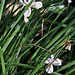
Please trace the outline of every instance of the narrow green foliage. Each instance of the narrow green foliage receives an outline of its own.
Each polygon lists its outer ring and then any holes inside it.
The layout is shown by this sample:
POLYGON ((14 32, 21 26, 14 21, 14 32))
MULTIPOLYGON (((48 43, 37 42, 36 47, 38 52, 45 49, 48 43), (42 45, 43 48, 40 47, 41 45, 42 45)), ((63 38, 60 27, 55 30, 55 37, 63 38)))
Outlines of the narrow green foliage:
POLYGON ((4 1, 6 0, 1 0, 0 11, 0 75, 44 75, 48 72, 46 72, 47 67, 52 63, 50 63, 47 65, 46 66, 45 61, 53 54, 55 55, 54 59, 56 59, 58 58, 62 60, 63 61, 60 67, 54 67, 54 64, 53 67, 53 72, 49 75, 66 75, 73 74, 75 71, 75 50, 75 16, 75 7, 72 6, 72 3, 71 5, 66 2, 68 1, 52 0, 54 1, 48 0, 36 0, 36 2, 38 1, 42 1, 43 5, 43 7, 39 9, 32 8, 30 7, 32 3, 35 0, 31 0, 31 2, 26 6, 20 5, 19 0, 13 0, 13 3, 12 0, 4 1), (25 17, 24 13, 29 9, 29 6, 31 9, 31 15, 28 17, 27 17, 29 21, 26 24, 24 21, 24 17, 25 17), (66 50, 67 45, 69 47, 70 47, 71 50, 66 50), (4 14, 8 12, 7 11, 11 11, 7 14, 6 15, 4 14), (15 5, 17 5, 16 8, 15 10, 15 5), (8 3, 10 5, 7 7, 8 3), (13 15, 16 13, 17 13, 15 16, 13 15), (18 6, 20 7, 17 7, 18 6))
POLYGON ((3 75, 5 75, 5 66, 4 59, 1 47, 0 48, 0 58, 2 67, 3 75))
POLYGON ((71 62, 66 65, 62 67, 58 70, 55 72, 59 72, 63 70, 72 66, 73 65, 75 65, 75 61, 73 61, 71 62))
POLYGON ((1 1, 0 10, 0 22, 3 14, 3 12, 5 2, 5 0, 3 0, 1 1))

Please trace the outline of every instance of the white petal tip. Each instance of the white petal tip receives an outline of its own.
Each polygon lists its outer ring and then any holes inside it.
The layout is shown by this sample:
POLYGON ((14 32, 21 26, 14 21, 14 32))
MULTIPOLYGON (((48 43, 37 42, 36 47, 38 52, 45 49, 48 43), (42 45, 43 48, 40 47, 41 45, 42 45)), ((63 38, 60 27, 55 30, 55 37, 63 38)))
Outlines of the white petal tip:
POLYGON ((24 17, 25 24, 26 23, 29 21, 28 18, 24 17))
POLYGON ((61 9, 66 7, 64 5, 60 5, 59 8, 61 9))
POLYGON ((43 5, 41 1, 40 4, 40 8, 44 6, 43 5))
POLYGON ((72 1, 73 0, 68 0, 68 4, 70 4, 72 1))
MULTIPOLYGON (((43 4, 42 4, 43 3, 38 1, 38 2, 35 2, 36 5, 34 6, 34 8, 39 9, 40 8, 43 7, 43 4)), ((33 7, 33 6, 32 7, 33 7)))
POLYGON ((54 54, 53 54, 50 56, 53 61, 54 58, 54 54))
POLYGON ((19 0, 19 1, 22 5, 26 6, 22 0, 19 0))
POLYGON ((45 64, 49 64, 48 59, 47 61, 46 59, 45 64))

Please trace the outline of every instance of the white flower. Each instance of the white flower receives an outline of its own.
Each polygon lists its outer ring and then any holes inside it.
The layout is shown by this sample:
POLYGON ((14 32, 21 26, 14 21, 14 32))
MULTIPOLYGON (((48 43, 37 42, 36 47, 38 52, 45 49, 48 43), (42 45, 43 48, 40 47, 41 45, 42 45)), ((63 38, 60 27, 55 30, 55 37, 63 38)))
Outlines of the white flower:
POLYGON ((53 65, 56 66, 60 66, 61 65, 61 61, 58 57, 55 61, 54 59, 54 55, 52 53, 51 58, 47 58, 49 59, 45 61, 45 64, 49 64, 48 68, 46 70, 47 73, 52 73, 53 71, 53 65))
POLYGON ((73 0, 68 0, 69 5, 72 1, 73 0))
POLYGON ((66 44, 67 45, 65 49, 70 51, 71 49, 71 45, 70 41, 67 41, 66 44))
POLYGON ((64 5, 60 5, 59 8, 61 9, 65 7, 64 5))
MULTIPOLYGON (((35 0, 34 0, 30 6, 29 7, 24 14, 24 21, 27 22, 29 21, 27 17, 29 17, 31 14, 31 6, 33 8, 37 8, 38 9, 42 7, 43 6, 42 2, 38 1, 39 2, 35 2, 35 0)), ((26 6, 32 1, 30 0, 27 1, 27 0, 22 1, 24 0, 19 0, 22 5, 26 6)))
POLYGON ((62 46, 63 44, 65 44, 65 46, 64 46, 66 50, 69 50, 70 51, 71 50, 71 43, 70 42, 72 42, 69 40, 67 42, 65 42, 60 45, 62 46), (66 46, 66 47, 65 46, 66 46))

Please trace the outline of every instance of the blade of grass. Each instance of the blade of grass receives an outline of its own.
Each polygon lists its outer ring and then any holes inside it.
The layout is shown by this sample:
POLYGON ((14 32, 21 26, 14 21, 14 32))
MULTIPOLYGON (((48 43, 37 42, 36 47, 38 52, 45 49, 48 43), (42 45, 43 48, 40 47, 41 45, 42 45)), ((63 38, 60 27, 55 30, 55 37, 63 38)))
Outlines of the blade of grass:
POLYGON ((75 68, 69 71, 65 74, 63 75, 73 75, 71 73, 75 72, 75 68))
POLYGON ((0 58, 2 67, 3 75, 5 75, 5 65, 3 56, 1 46, 0 48, 0 58))
POLYGON ((1 19, 4 7, 5 1, 6 0, 2 0, 1 2, 0 9, 0 22, 1 20, 1 19))
POLYGON ((19 31, 20 27, 18 27, 12 34, 7 40, 2 49, 3 50, 3 54, 4 53, 7 47, 10 43, 18 31, 19 31))
MULTIPOLYGON (((11 66, 17 66, 18 68, 18 66, 22 67, 27 68, 35 69, 35 67, 27 64, 17 63, 12 63, 11 66)), ((10 64, 8 63, 3 64, 8 66, 10 64)), ((40 70, 45 70, 41 68, 40 70)), ((0 65, 1 65, 1 64, 0 63, 0 65)))
POLYGON ((59 72, 63 70, 72 66, 73 65, 75 65, 75 60, 71 62, 57 70, 56 72, 59 72))
POLYGON ((50 31, 51 27, 61 14, 69 5, 66 5, 68 6, 60 11, 60 12, 51 24, 48 31, 50 31))
POLYGON ((54 72, 50 75, 62 75, 62 74, 55 72, 54 72))
MULTIPOLYGON (((73 19, 66 28, 65 28, 56 36, 55 37, 50 43, 51 44, 47 44, 49 45, 45 48, 47 49, 47 47, 50 47, 55 41, 56 40, 62 36, 60 35, 64 35, 63 34, 69 27, 75 23, 75 19, 73 19)), ((33 75, 40 69, 41 66, 42 68, 43 63, 44 65, 45 60, 43 61, 38 65, 37 66, 33 72, 30 74, 33 75)), ((51 55, 47 55, 46 58, 47 58, 51 55)))
POLYGON ((27 6, 20 16, 19 17, 12 28, 11 29, 7 35, 5 39, 10 35, 13 29, 17 24, 24 14, 25 12, 31 4, 33 1, 33 0, 27 5, 27 6))
POLYGON ((50 44, 48 44, 46 48, 51 46, 55 41, 56 40, 60 38, 65 32, 65 30, 66 32, 68 28, 75 23, 75 19, 73 19, 66 28, 64 28, 59 34, 58 32, 58 36, 57 34, 52 41, 51 40, 50 44))

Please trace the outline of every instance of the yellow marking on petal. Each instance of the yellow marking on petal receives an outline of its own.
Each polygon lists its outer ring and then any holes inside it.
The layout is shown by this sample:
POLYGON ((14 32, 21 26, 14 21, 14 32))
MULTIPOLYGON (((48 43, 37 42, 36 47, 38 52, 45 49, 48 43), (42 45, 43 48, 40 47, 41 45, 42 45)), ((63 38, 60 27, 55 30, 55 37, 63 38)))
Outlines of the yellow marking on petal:
POLYGON ((48 59, 47 61, 50 63, 50 61, 48 59))
MULTIPOLYGON (((26 2, 24 2, 26 6, 27 6, 26 2)), ((29 9, 30 8, 26 9, 29 10, 29 9)))
POLYGON ((34 3, 32 3, 30 6, 37 5, 34 3))
POLYGON ((25 5, 27 5, 26 2, 25 3, 24 1, 25 5))
POLYGON ((55 61, 53 62, 57 62, 59 61, 55 61))
POLYGON ((51 68, 51 65, 48 67, 51 68))
POLYGON ((32 3, 32 5, 37 5, 34 3, 32 3))
POLYGON ((30 8, 26 9, 29 10, 29 9, 30 8))

